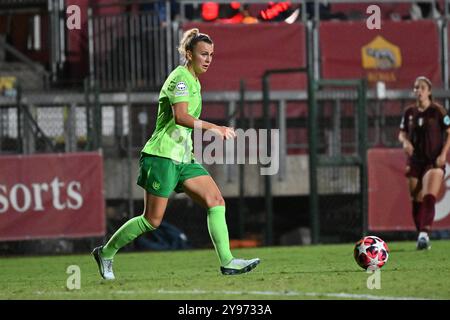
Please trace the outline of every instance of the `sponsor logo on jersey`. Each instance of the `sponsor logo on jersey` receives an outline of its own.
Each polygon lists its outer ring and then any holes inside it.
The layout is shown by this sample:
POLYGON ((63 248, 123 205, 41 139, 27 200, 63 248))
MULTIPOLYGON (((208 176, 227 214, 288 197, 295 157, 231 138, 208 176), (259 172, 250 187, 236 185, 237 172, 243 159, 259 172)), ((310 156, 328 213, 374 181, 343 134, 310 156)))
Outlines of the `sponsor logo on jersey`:
POLYGON ((176 85, 177 90, 181 91, 185 91, 187 88, 187 87, 185 83, 186 82, 178 82, 176 85))
POLYGON ((175 95, 177 97, 184 96, 188 96, 189 94, 187 86, 185 82, 181 81, 176 84, 176 88, 175 95))
POLYGON ((447 115, 446 115, 443 120, 444 124, 448 126, 450 125, 450 117, 447 115))

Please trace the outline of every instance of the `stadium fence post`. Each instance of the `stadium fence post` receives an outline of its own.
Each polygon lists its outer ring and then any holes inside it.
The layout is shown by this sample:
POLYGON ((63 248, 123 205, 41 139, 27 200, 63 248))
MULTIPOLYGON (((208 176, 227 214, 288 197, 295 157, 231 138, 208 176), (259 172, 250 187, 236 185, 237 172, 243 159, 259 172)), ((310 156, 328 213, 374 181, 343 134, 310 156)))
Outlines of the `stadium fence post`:
POLYGON ((368 128, 366 108, 367 103, 366 98, 367 87, 367 83, 365 79, 362 79, 358 87, 358 124, 359 128, 358 129, 359 139, 358 143, 360 162, 360 176, 361 208, 362 234, 366 237, 368 230, 368 183, 367 160, 368 138, 368 128))
MULTIPOLYGON (((247 213, 247 208, 245 202, 245 160, 242 164, 238 164, 239 172, 239 200, 238 213, 239 219, 238 235, 241 240, 244 238, 245 230, 245 220, 247 213)), ((242 78, 240 81, 239 102, 239 116, 238 120, 239 128, 245 131, 245 97, 246 89, 245 82, 242 78)), ((245 159, 245 154, 243 158, 245 159)))

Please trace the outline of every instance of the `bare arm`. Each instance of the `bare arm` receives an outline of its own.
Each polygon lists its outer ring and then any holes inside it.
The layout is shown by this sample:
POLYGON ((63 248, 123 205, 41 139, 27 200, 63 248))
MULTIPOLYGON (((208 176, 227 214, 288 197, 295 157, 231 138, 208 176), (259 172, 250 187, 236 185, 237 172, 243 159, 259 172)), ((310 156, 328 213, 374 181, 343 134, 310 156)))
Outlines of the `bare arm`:
POLYGON ((195 118, 188 114, 188 102, 181 102, 180 103, 176 103, 172 106, 172 110, 175 122, 178 125, 193 129, 195 128, 199 128, 203 130, 212 130, 215 134, 219 135, 223 139, 228 139, 236 137, 236 135, 233 128, 222 126, 218 126, 212 123, 195 118))
POLYGON ((402 145, 403 149, 408 156, 412 156, 414 149, 413 145, 412 144, 409 140, 405 131, 401 130, 398 137, 399 142, 403 144, 402 145))

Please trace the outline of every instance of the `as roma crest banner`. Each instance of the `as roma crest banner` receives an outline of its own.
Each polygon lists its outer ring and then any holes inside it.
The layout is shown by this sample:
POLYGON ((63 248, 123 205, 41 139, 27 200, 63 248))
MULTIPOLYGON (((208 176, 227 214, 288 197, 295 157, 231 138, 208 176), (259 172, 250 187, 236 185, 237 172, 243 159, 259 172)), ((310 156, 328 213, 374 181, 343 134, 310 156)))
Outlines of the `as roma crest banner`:
POLYGON ((365 22, 336 22, 330 21, 322 22, 320 26, 320 42, 322 66, 322 78, 329 79, 366 78, 371 86, 378 81, 383 81, 388 89, 405 89, 412 88, 416 77, 422 75, 428 77, 433 83, 433 87, 442 85, 440 68, 439 35, 436 23, 431 20, 409 21, 388 21, 382 20, 381 29, 368 29, 365 22))

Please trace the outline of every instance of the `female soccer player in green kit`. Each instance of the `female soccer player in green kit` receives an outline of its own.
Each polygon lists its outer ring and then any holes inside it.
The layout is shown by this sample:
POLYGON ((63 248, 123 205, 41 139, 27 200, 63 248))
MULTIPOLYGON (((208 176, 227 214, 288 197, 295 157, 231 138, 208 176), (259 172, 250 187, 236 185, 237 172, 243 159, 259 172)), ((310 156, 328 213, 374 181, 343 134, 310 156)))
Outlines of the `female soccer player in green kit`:
POLYGON ((199 119, 202 107, 201 88, 198 76, 206 72, 212 61, 214 45, 210 37, 195 28, 187 31, 183 34, 178 50, 185 59, 185 64, 174 69, 166 80, 160 92, 158 113, 155 130, 141 152, 139 174, 137 182, 145 191, 144 204, 144 213, 129 220, 117 230, 105 245, 95 248, 92 253, 97 263, 101 277, 110 280, 115 279, 112 267, 114 257, 118 250, 145 232, 153 231, 161 224, 171 191, 185 192, 196 202, 207 209, 207 226, 221 265, 220 269, 223 275, 241 274, 250 271, 260 263, 260 259, 243 260, 234 258, 230 250, 228 232, 225 215, 225 202, 217 185, 203 166, 196 162, 193 155, 191 134, 194 127, 212 131, 223 139, 232 139, 237 136, 232 128, 216 125, 199 119))

